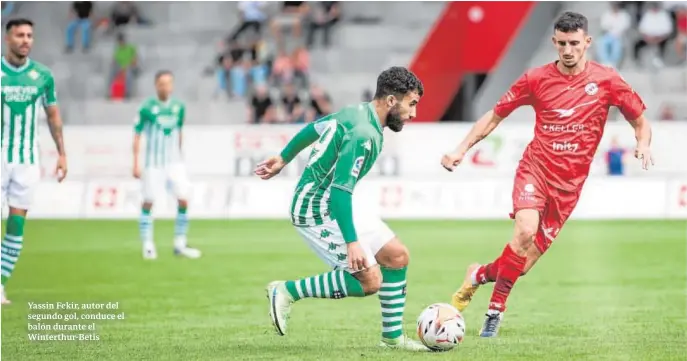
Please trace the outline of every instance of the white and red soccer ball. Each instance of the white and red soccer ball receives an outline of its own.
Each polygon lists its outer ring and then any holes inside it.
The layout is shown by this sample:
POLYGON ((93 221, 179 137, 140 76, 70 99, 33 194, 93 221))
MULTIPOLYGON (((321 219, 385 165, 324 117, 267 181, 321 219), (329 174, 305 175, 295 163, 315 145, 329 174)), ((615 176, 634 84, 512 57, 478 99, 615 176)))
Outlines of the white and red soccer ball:
POLYGON ((465 322, 460 312, 450 304, 442 303, 436 303, 425 308, 418 318, 417 323, 417 333, 420 340, 425 346, 434 351, 447 351, 452 349, 462 342, 465 334, 465 322))

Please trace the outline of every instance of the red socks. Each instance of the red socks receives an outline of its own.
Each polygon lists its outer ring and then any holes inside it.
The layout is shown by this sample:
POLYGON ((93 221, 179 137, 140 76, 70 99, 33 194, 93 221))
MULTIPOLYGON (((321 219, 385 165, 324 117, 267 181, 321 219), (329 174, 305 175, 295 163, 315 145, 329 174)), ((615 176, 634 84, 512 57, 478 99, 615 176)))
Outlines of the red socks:
POLYGON ((483 265, 484 271, 485 283, 492 282, 496 281, 498 273, 500 257, 493 262, 484 266, 483 265))
POLYGON ((482 265, 476 269, 472 275, 472 281, 473 285, 481 285, 495 281, 497 276, 498 271, 498 267, 499 257, 494 261, 486 265, 482 265))
POLYGON ((484 266, 486 278, 489 279, 489 275, 486 275, 487 271, 493 273, 497 271, 496 280, 489 307, 490 310, 496 310, 501 312, 505 311, 505 304, 514 284, 523 272, 526 262, 526 256, 520 256, 507 244, 500 257, 490 265, 484 266))

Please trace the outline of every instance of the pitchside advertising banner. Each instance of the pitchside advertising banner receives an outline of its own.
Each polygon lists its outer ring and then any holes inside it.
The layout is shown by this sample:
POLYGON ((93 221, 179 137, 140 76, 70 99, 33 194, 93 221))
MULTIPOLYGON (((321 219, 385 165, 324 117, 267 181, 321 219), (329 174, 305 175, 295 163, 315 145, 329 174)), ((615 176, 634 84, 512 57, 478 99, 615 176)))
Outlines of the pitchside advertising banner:
MULTIPOLYGON (((511 210, 512 176, 523 151, 533 134, 533 124, 510 123, 506 120, 493 134, 476 146, 456 172, 445 172, 439 163, 442 154, 455 146, 470 129, 470 124, 424 124, 407 126, 400 134, 386 131, 383 150, 375 167, 356 190, 355 199, 358 206, 387 218, 505 218, 511 210)), ((286 218, 293 188, 309 154, 307 149, 275 179, 267 182, 259 180, 251 175, 256 163, 278 152, 301 127, 297 126, 238 126, 187 126, 184 131, 184 158, 193 186, 190 212, 198 218, 286 218)), ((132 128, 127 126, 69 126, 64 130, 69 158, 69 181, 57 185, 51 177, 56 155, 47 129, 42 129, 40 139, 44 179, 37 191, 32 218, 136 218, 140 204, 140 184, 132 176, 132 128)), ((635 144, 633 129, 626 122, 608 124, 582 198, 573 217, 582 218, 687 218, 687 123, 654 123, 652 146, 657 165, 649 172, 641 171, 638 160, 628 162, 628 177, 612 178, 605 177, 605 155, 613 140, 631 152, 635 144)), ((172 217, 175 211, 174 202, 161 188, 154 214, 160 217, 172 217)), ((543 131, 574 133, 580 129, 579 124, 564 128, 548 128, 543 131)), ((574 144, 564 145, 568 151, 575 148, 574 144)))

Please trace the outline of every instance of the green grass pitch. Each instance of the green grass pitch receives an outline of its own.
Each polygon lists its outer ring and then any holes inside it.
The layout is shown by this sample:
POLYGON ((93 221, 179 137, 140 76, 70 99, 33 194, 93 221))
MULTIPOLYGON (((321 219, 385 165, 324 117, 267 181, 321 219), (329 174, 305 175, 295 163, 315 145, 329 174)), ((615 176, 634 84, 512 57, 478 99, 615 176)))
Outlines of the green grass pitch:
MULTIPOLYGON (((684 221, 570 222, 538 265, 515 286, 499 339, 482 340, 477 336, 492 287, 483 287, 465 313, 468 333, 462 345, 448 353, 418 354, 377 349, 381 329, 378 298, 331 300, 305 300, 295 305, 286 338, 277 336, 270 325, 264 287, 270 280, 296 278, 326 271, 325 265, 312 253, 286 221, 191 221, 190 242, 205 253, 200 260, 176 259, 172 254, 172 222, 156 221, 155 232, 159 258, 153 262, 142 260, 136 221, 53 221, 31 220, 27 223, 24 251, 6 290, 14 304, 2 308, 2 361, 29 360, 344 360, 352 359, 397 360, 687 360, 686 285, 687 225, 684 221), (99 341, 28 341, 28 302, 117 302, 126 319, 95 321, 99 341)), ((405 330, 414 337, 414 320, 424 307, 434 302, 446 302, 463 277, 465 266, 472 261, 489 261, 500 252, 512 233, 510 222, 393 221, 390 225, 411 250, 405 330)))

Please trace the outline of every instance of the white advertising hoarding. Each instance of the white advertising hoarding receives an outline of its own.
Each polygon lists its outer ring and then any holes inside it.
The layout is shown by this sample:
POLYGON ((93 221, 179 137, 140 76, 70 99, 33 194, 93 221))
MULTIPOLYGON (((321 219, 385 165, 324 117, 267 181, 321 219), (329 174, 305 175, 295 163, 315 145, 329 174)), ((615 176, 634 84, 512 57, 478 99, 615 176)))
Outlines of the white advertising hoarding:
MULTIPOLYGON (((384 149, 373 171, 360 183, 355 194, 356 204, 387 218, 468 219, 505 219, 511 210, 511 195, 513 176, 523 150, 532 137, 532 125, 505 121, 493 134, 476 146, 456 172, 446 172, 439 164, 441 155, 452 148, 470 129, 471 124, 426 124, 408 125, 400 134, 386 131, 384 149)), ((185 163, 194 186, 189 213, 199 218, 287 218, 292 191, 309 154, 306 150, 276 178, 268 182, 260 181, 251 174, 255 164, 269 156, 278 153, 301 126, 187 126, 183 138, 185 163)), ((137 218, 140 206, 140 183, 132 177, 132 126, 67 126, 64 131, 69 163, 69 180, 58 185, 51 176, 56 156, 49 132, 42 128, 40 139, 44 179, 36 191, 35 204, 31 211, 32 218, 137 218)), ((587 219, 622 218, 687 218, 687 123, 654 123, 652 148, 656 164, 649 172, 641 171, 638 160, 628 163, 628 177, 605 177, 605 154, 613 138, 630 152, 635 144, 633 129, 626 122, 608 124, 588 181, 573 218, 587 219)), ((161 188, 154 209, 156 217, 174 217, 175 201, 161 188)))
MULTIPOLYGON (((507 219, 511 210, 512 181, 502 177, 482 180, 426 181, 382 180, 362 180, 354 193, 354 209, 365 214, 375 214, 387 219, 507 219)), ((617 178, 597 177, 588 180, 581 198, 571 219, 687 219, 687 179, 635 178, 617 178)), ((87 181, 68 181, 62 184, 43 182, 38 188, 35 201, 30 213, 33 218, 137 219, 142 198, 138 181, 113 178, 87 181)), ((189 215, 194 218, 229 219, 281 219, 288 221, 291 198, 295 180, 277 179, 268 181, 212 179, 194 182, 190 199, 189 215)), ((152 212, 156 218, 173 218, 176 211, 175 199, 161 190, 152 212)))
MULTIPOLYGON (((369 177, 405 177, 409 179, 455 179, 456 174, 468 177, 499 176, 512 176, 525 147, 532 138, 533 126, 528 124, 510 124, 506 121, 489 136, 474 148, 456 173, 450 174, 444 171, 439 164, 442 154, 454 148, 470 129, 470 124, 426 124, 408 125, 400 134, 385 130, 384 149, 369 177)), ((184 157, 190 174, 198 176, 217 176, 250 177, 256 164, 270 155, 277 154, 301 127, 292 125, 274 126, 258 126, 237 125, 233 126, 189 126, 184 130, 183 141, 184 157)), ((65 128, 65 141, 69 159, 70 176, 75 177, 130 177, 132 173, 132 149, 133 129, 126 126, 74 126, 65 128)), ((656 162, 651 174, 687 174, 687 123, 661 123, 653 124, 652 149, 656 162)), ((631 152, 636 143, 633 129, 625 121, 608 124, 592 168, 592 174, 603 174, 605 170, 605 155, 613 138, 622 146, 631 152)), ((54 147, 48 131, 42 128, 40 135, 42 162, 47 175, 54 165, 55 158, 54 147)), ((282 172, 281 177, 296 178, 307 162, 308 152, 305 151, 282 172)), ((627 170, 629 175, 642 174, 639 162, 629 162, 627 170)))

